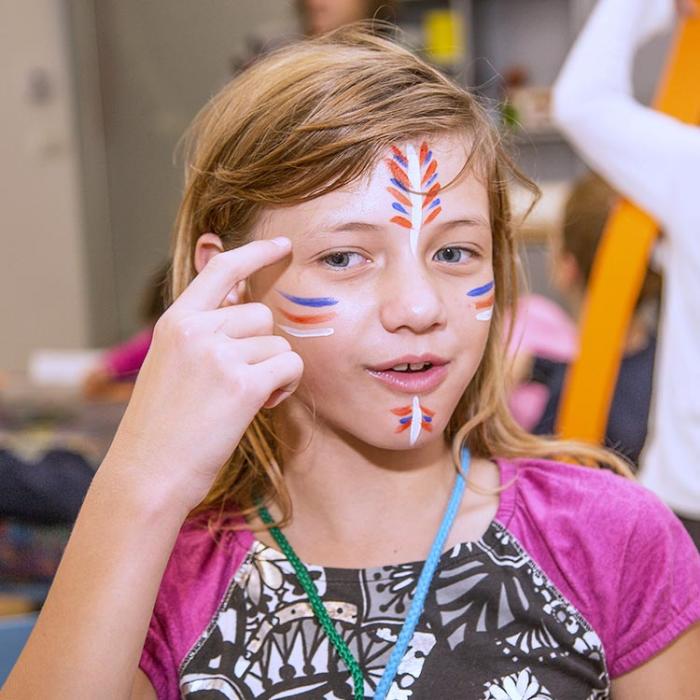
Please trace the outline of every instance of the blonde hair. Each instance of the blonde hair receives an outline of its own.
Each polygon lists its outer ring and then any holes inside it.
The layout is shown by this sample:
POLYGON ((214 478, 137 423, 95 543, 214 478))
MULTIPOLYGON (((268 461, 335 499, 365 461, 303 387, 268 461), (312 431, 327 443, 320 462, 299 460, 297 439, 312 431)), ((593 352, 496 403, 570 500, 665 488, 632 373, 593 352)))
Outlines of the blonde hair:
MULTIPOLYGON (((483 360, 455 410, 445 433, 452 444, 456 466, 463 441, 475 457, 549 457, 607 466, 618 472, 630 474, 625 462, 612 453, 594 446, 546 439, 528 434, 513 420, 506 405, 501 329, 506 308, 515 308, 519 268, 507 192, 508 180, 516 179, 536 193, 537 188, 518 171, 503 148, 489 117, 474 97, 407 50, 358 24, 281 49, 245 70, 212 99, 197 116, 188 135, 185 191, 176 222, 173 261, 172 294, 178 296, 195 276, 193 253, 198 236, 209 231, 220 236, 227 250, 244 244, 265 207, 296 205, 335 190, 367 174, 391 144, 430 135, 464 134, 472 152, 463 169, 475 168, 489 189, 496 305, 483 360)), ((275 502, 282 511, 281 525, 291 517, 291 503, 283 480, 280 447, 273 432, 270 411, 259 411, 232 456, 222 468, 208 496, 192 514, 217 510, 223 515, 229 508, 245 516, 254 512, 257 499, 275 502)))

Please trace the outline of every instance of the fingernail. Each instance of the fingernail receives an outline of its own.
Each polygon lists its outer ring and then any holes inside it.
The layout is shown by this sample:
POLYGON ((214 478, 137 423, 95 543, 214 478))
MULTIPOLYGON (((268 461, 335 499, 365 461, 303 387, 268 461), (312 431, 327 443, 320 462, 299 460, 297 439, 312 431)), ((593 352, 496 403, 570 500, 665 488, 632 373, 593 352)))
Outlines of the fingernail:
POLYGON ((284 391, 275 399, 274 399, 272 403, 265 403, 265 407, 269 409, 275 408, 277 406, 292 395, 292 392, 284 391))
POLYGON ((282 248, 287 248, 291 245, 291 241, 287 237, 282 236, 271 239, 271 242, 278 246, 282 248))

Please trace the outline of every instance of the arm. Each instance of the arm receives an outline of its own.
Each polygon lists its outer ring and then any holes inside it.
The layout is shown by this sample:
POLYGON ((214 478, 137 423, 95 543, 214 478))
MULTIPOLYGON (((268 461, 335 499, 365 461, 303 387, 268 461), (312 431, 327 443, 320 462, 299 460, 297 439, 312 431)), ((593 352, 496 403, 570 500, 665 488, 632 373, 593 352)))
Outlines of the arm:
POLYGON ((553 111, 556 122, 592 167, 606 177, 613 186, 665 225, 680 202, 692 201, 695 178, 691 176, 700 160, 700 129, 683 123, 639 104, 632 96, 631 77, 633 59, 637 49, 644 41, 671 24, 674 13, 674 0, 600 0, 574 46, 554 87, 553 111))
POLYGON ((2 691, 7 700, 96 698, 148 700, 149 684, 136 672, 160 582, 177 535, 187 514, 206 496, 217 475, 257 412, 264 406, 273 407, 297 388, 303 368, 301 358, 290 350, 288 341, 273 335, 272 312, 261 304, 223 304, 237 285, 256 270, 289 255, 289 240, 279 242, 260 240, 221 254, 211 261, 158 322, 153 343, 112 446, 94 478, 47 599, 28 642, 2 691))
POLYGON ((700 624, 696 624, 672 644, 641 666, 626 674, 612 681, 613 700, 637 700, 641 698, 648 700, 666 700, 671 697, 686 700, 700 700, 700 670, 697 663, 700 658, 700 624))

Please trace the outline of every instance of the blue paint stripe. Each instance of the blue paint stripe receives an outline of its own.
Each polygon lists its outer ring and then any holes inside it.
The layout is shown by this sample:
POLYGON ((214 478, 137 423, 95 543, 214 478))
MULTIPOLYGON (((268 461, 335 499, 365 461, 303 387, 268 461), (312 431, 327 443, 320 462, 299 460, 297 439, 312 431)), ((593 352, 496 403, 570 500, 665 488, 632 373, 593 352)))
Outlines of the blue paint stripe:
POLYGON ((467 296, 474 297, 483 295, 492 290, 494 286, 494 282, 492 281, 482 286, 475 288, 467 292, 467 296))
POLYGON ((310 298, 293 296, 294 295, 287 294, 279 290, 277 290, 279 294, 291 302, 302 306, 311 307, 319 307, 332 306, 337 304, 338 300, 333 298, 327 297, 310 298))
POLYGON ((424 414, 423 413, 422 420, 427 423, 431 423, 433 418, 424 414))
POLYGON ((426 190, 427 189, 434 183, 438 176, 438 175, 437 171, 428 181, 425 186, 426 190))
POLYGON ((440 205, 441 204, 441 200, 438 198, 437 198, 429 205, 428 210, 428 211, 440 205))
POLYGON ((406 210, 400 203, 395 202, 393 203, 392 204, 392 208, 396 209, 395 210, 408 216, 409 214, 406 210))
POLYGON ((406 424, 412 421, 412 416, 406 416, 408 417, 401 418, 399 421, 400 424, 406 424))
POLYGON ((424 165, 426 166, 431 162, 433 154, 432 155, 432 150, 430 150, 427 155, 425 161, 424 165))
POLYGON ((409 190, 400 182, 396 179, 395 178, 391 178, 391 182, 400 189, 404 191, 405 192, 409 192, 409 190))
POLYGON ((407 160, 396 154, 394 154, 394 158, 398 163, 404 167, 408 168, 408 164, 407 160))

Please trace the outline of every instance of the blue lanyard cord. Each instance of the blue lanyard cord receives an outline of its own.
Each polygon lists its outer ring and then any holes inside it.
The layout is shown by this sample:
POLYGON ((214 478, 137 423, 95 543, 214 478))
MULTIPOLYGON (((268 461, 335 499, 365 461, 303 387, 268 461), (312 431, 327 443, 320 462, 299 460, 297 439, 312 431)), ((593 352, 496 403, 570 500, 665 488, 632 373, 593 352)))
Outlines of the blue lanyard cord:
POLYGON ((418 581, 413 599, 406 618, 374 695, 374 700, 384 700, 392 684, 424 608, 425 600, 440 559, 445 541, 453 523, 462 498, 465 487, 465 480, 463 475, 467 474, 470 464, 470 454, 467 448, 463 446, 461 456, 462 473, 458 474, 454 486, 451 497, 427 559, 424 564, 418 581))

